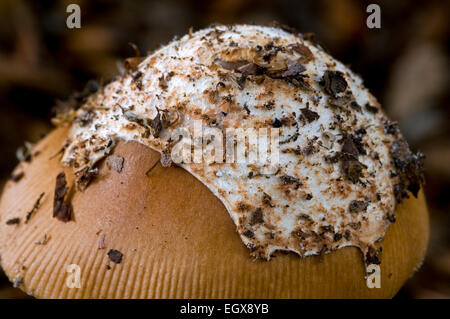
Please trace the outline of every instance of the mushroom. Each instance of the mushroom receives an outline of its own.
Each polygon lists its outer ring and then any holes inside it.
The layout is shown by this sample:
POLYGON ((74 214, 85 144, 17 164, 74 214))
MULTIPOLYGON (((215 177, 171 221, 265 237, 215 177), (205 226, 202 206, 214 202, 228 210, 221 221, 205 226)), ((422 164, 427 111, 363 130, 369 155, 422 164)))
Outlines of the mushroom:
POLYGON ((7 276, 23 290, 38 298, 369 298, 392 297, 421 264, 425 254, 429 234, 426 202, 420 187, 422 180, 422 155, 411 151, 398 129, 386 116, 375 99, 362 85, 362 81, 346 67, 302 37, 275 27, 237 25, 232 27, 216 26, 188 35, 163 47, 88 99, 76 112, 74 119, 59 126, 33 148, 40 153, 30 161, 20 163, 15 172, 23 172, 22 179, 6 183, 0 202, 0 246, 1 262, 7 276), (198 121, 211 128, 254 128, 279 129, 280 139, 279 161, 272 172, 264 164, 171 162, 169 154, 176 143, 172 133, 179 129, 192 130, 198 121), (369 289, 366 279, 373 264, 381 270, 381 289, 369 289), (27 223, 7 223, 17 217, 23 221, 31 210, 27 223), (334 136, 334 143, 321 143, 322 136, 334 136))

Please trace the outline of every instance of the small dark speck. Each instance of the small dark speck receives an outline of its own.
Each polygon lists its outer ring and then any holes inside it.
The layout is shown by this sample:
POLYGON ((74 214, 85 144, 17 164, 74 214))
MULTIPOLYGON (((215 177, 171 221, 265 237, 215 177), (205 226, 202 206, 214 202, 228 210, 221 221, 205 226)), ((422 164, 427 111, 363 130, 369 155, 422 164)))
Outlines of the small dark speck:
POLYGON ((254 237, 254 233, 250 230, 246 230, 243 234, 245 236, 249 238, 253 238, 254 237))
POLYGON ((111 249, 107 254, 110 260, 118 264, 120 264, 122 260, 123 255, 120 251, 113 249, 111 249))
POLYGON ((14 218, 10 219, 7 221, 6 222, 7 225, 15 225, 20 224, 20 218, 14 218))
POLYGON ((279 128, 282 126, 282 123, 279 119, 275 118, 272 124, 274 126, 272 127, 279 128))

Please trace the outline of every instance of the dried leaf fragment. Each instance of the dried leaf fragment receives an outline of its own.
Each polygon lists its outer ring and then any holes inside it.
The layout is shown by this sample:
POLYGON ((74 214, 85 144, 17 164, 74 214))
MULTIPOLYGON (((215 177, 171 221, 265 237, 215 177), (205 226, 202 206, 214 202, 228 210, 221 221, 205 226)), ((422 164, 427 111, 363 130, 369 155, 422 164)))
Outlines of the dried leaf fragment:
POLYGON ((24 176, 25 175, 23 171, 19 172, 15 174, 11 174, 11 175, 9 179, 14 182, 17 182, 21 180, 24 176))
POLYGON ((66 181, 65 173, 63 172, 57 175, 54 197, 53 217, 58 219, 64 222, 67 222, 71 220, 72 212, 69 204, 65 202, 65 196, 67 192, 68 188, 66 186, 67 182, 66 181))
POLYGON ((123 254, 119 251, 114 249, 110 249, 107 254, 110 260, 118 264, 120 264, 122 260, 123 254))
POLYGON ((92 168, 90 164, 75 173, 76 177, 77 177, 76 182, 77 189, 81 191, 84 191, 92 180, 98 175, 98 168, 92 168))
POLYGON ((147 126, 148 126, 153 137, 158 138, 163 128, 160 112, 158 112, 155 118, 147 121, 147 126))
POLYGON ((161 116, 159 111, 154 119, 145 119, 140 117, 136 114, 130 111, 126 111, 124 115, 128 121, 137 123, 138 124, 148 130, 146 131, 151 134, 154 138, 158 138, 163 128, 163 123, 161 119, 161 116))
POLYGON ((253 213, 251 217, 250 224, 250 225, 254 225, 263 223, 264 221, 263 213, 261 208, 257 208, 253 213))
POLYGON ((345 177, 353 183, 357 183, 363 175, 363 169, 367 167, 364 165, 357 160, 353 158, 345 157, 342 158, 341 168, 343 173, 345 177))
POLYGON ((400 183, 395 185, 394 190, 397 200, 400 201, 404 198, 408 197, 406 190, 410 191, 416 198, 420 187, 424 182, 423 170, 425 157, 423 153, 419 152, 414 154, 410 149, 408 144, 404 138, 399 138, 392 146, 390 152, 393 163, 400 180, 400 183))
POLYGON ((249 62, 247 61, 242 60, 236 61, 231 61, 231 62, 218 59, 216 59, 215 62, 223 68, 227 70, 233 71, 237 71, 239 68, 249 64, 249 62))
POLYGON ((40 194, 40 195, 33 206, 33 208, 27 213, 25 223, 29 223, 28 222, 32 216, 35 211, 39 208, 40 202, 42 198, 45 194, 44 192, 40 194))
POLYGON ((366 201, 362 200, 354 200, 350 203, 349 208, 349 212, 353 214, 362 212, 367 210, 368 204, 370 204, 366 201))
POLYGON ((366 110, 370 112, 375 114, 376 113, 378 112, 378 108, 377 107, 372 105, 368 103, 365 106, 366 110))
POLYGON ((136 71, 137 70, 137 66, 145 59, 142 57, 132 57, 125 59, 124 64, 125 69, 130 72, 136 71))
POLYGON ((288 46, 288 49, 291 49, 301 55, 300 62, 305 64, 314 59, 314 57, 312 53, 308 47, 300 43, 296 43, 288 46))
POLYGON ((286 175, 282 176, 280 178, 284 185, 294 185, 295 189, 297 189, 302 186, 302 182, 299 179, 292 176, 286 175))
POLYGON ((306 71, 306 68, 302 65, 299 63, 295 61, 289 61, 287 65, 287 70, 282 73, 281 76, 285 78, 291 77, 295 77, 306 71))
POLYGON ((12 218, 6 221, 6 224, 9 225, 16 225, 20 224, 20 218, 16 217, 17 218, 12 218))
POLYGON ((305 108, 300 109, 300 112, 301 110, 303 117, 308 121, 306 122, 310 123, 320 118, 319 114, 316 112, 309 110, 311 109, 305 108))
POLYGON ((324 72, 323 81, 323 86, 326 93, 334 97, 335 97, 340 93, 344 92, 346 89, 348 85, 346 81, 342 72, 338 71, 332 71, 328 70, 324 72))
POLYGON ((44 234, 44 236, 42 240, 35 242, 36 245, 44 245, 49 241, 50 237, 48 236, 46 235, 48 234, 44 234))

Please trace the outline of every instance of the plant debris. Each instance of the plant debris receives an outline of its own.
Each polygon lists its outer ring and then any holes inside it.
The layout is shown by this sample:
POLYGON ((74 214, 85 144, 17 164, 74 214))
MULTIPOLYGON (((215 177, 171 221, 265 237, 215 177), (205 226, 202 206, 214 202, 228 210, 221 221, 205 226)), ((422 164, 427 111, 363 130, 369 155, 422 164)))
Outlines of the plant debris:
POLYGON ((239 69, 244 66, 251 64, 250 62, 242 60, 236 61, 226 61, 218 59, 216 59, 215 62, 223 68, 230 71, 240 71, 239 69))
POLYGON ((324 88, 325 92, 333 97, 337 97, 338 94, 344 92, 346 89, 348 85, 346 81, 342 72, 338 71, 333 71, 327 70, 324 74, 322 84, 324 88))
POLYGON ((76 186, 78 190, 83 191, 85 190, 90 183, 98 174, 98 169, 97 167, 93 168, 90 164, 82 169, 76 172, 75 174, 77 178, 76 181, 76 186))
POLYGON ((75 121, 81 124, 79 125, 82 127, 88 126, 93 120, 95 115, 93 111, 89 109, 87 111, 86 109, 83 113, 76 117, 74 121, 75 121))
POLYGON ((294 77, 296 77, 305 71, 306 71, 306 68, 298 62, 290 60, 292 61, 289 61, 287 67, 288 67, 287 70, 282 73, 281 76, 285 78, 294 77))
POLYGON ((307 121, 309 123, 310 123, 320 118, 319 114, 316 112, 309 110, 311 109, 305 108, 300 109, 300 110, 303 116, 307 121))
POLYGON ((302 56, 299 61, 300 63, 304 63, 305 64, 314 59, 314 57, 310 49, 306 46, 300 43, 294 43, 296 44, 292 44, 287 47, 289 49, 291 49, 298 53, 302 56))
POLYGON ((44 245, 49 241, 50 237, 48 236, 46 235, 48 234, 44 234, 44 236, 42 240, 35 242, 36 245, 44 245))
POLYGON ((33 206, 33 208, 26 214, 25 223, 27 224, 30 219, 35 211, 39 208, 40 202, 44 195, 45 195, 44 191, 43 193, 41 193, 33 206))
POLYGON ((22 171, 20 172, 19 172, 15 174, 11 174, 9 179, 14 182, 17 182, 21 180, 24 176, 25 175, 23 171, 22 171))
POLYGON ((263 72, 263 68, 259 67, 257 64, 250 62, 247 63, 237 68, 236 71, 237 71, 243 74, 244 76, 251 75, 255 76, 256 75, 261 75, 263 72))
POLYGON ((71 208, 69 204, 65 202, 65 196, 68 190, 66 186, 66 179, 65 174, 66 173, 62 172, 57 175, 56 182, 54 197, 53 213, 53 217, 61 221, 66 222, 70 221, 72 216, 72 212, 71 208))
POLYGON ((400 130, 397 122, 392 122, 386 121, 382 124, 384 124, 384 130, 386 134, 388 134, 396 136, 399 134, 400 130))
POLYGON ((16 217, 17 218, 12 218, 6 221, 6 224, 9 225, 16 225, 20 224, 20 218, 16 217))
POLYGON ((343 173, 347 180, 351 181, 354 184, 358 182, 363 175, 363 169, 367 167, 366 166, 358 161, 358 160, 350 156, 342 156, 341 161, 341 168, 343 173))
POLYGON ((254 225, 263 223, 264 222, 263 213, 261 208, 257 208, 253 213, 250 221, 250 225, 254 225))
POLYGON ((249 238, 254 238, 254 232, 251 231, 251 230, 247 230, 243 232, 243 235, 249 238))
POLYGON ((120 264, 122 260, 123 254, 119 251, 114 249, 110 249, 107 254, 110 260, 117 264, 120 264))
POLYGON ((154 138, 158 138, 163 128, 163 124, 161 120, 161 116, 159 111, 154 119, 150 119, 142 118, 130 111, 126 111, 124 115, 128 121, 137 123, 138 124, 143 127, 147 130, 149 135, 151 134, 154 138))
POLYGON ((265 206, 273 207, 275 206, 272 202, 272 197, 268 194, 264 192, 263 194, 263 198, 262 201, 265 206))
MULTIPOLYGON (((303 87, 309 89, 309 84, 305 81, 306 75, 302 74, 306 69, 303 65, 296 61, 288 60, 285 69, 274 71, 267 68, 267 67, 243 60, 233 61, 224 61, 216 58, 215 62, 223 68, 230 71, 241 73, 244 77, 239 82, 241 90, 246 76, 250 75, 254 76, 265 75, 273 79, 284 79, 298 87, 303 87)), ((270 60, 279 50, 277 46, 266 45, 265 48, 270 51, 264 56, 264 60, 270 60)))
POLYGON ((275 128, 280 128, 282 126, 282 122, 277 118, 275 118, 272 123, 272 126, 275 128))
POLYGON ((369 248, 365 256, 365 261, 366 265, 374 264, 378 265, 382 263, 381 262, 379 258, 380 256, 381 249, 376 249, 373 247, 369 247, 369 248))
POLYGON ((393 164, 394 164, 400 182, 394 186, 394 190, 395 196, 398 202, 402 202, 403 198, 409 197, 406 191, 407 190, 417 197, 420 187, 424 182, 423 168, 425 156, 420 152, 414 154, 411 151, 408 144, 404 138, 399 138, 392 146, 390 152, 393 164))
POLYGON ((284 175, 280 177, 280 178, 284 185, 294 185, 295 189, 297 189, 302 186, 302 182, 299 179, 292 176, 286 175, 284 175))
POLYGON ((350 203, 349 208, 349 212, 353 214, 362 212, 366 211, 369 203, 367 201, 361 200, 354 200, 350 203))
POLYGON ((386 213, 385 218, 391 223, 395 223, 396 221, 396 215, 393 213, 386 213))
POLYGON ((358 157, 358 155, 366 155, 366 151, 365 151, 361 136, 358 135, 358 136, 347 134, 344 139, 344 143, 342 147, 342 152, 348 154, 355 156, 353 157, 358 157))
MULTIPOLYGON (((168 73, 163 75, 158 79, 159 81, 159 86, 164 90, 166 90, 168 88, 168 84, 171 78, 174 74, 174 72, 170 72, 168 73)), ((136 77, 137 76, 133 77, 136 78, 136 77)), ((142 77, 142 72, 141 75, 142 77)), ((139 71, 138 73, 140 73, 139 71)))
POLYGON ((92 95, 100 90, 101 85, 98 81, 94 80, 89 80, 84 87, 82 91, 74 92, 66 101, 57 100, 55 106, 51 109, 55 116, 52 120, 53 125, 60 125, 69 121, 73 119, 76 110, 78 110, 88 99, 92 95))
POLYGON ((356 137, 351 135, 346 135, 343 140, 343 145, 341 151, 337 153, 333 156, 325 159, 330 162, 333 163, 340 161, 341 165, 341 171, 345 178, 353 183, 357 183, 363 175, 363 169, 367 167, 358 160, 358 155, 366 153, 360 141, 360 137, 356 137))
POLYGON ((372 113, 376 113, 378 112, 378 108, 377 107, 372 105, 368 103, 365 106, 366 110, 372 113))

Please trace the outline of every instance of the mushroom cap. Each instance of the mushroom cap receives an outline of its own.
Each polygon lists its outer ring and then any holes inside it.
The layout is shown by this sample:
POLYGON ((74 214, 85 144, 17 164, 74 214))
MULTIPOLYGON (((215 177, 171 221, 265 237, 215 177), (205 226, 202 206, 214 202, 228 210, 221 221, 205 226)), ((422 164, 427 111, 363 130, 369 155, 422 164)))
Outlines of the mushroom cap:
MULTIPOLYGON (((406 201, 403 206, 395 205, 411 193, 417 195, 422 178, 422 156, 411 152, 397 126, 389 121, 374 98, 364 87, 361 79, 342 64, 302 37, 277 28, 240 25, 209 28, 185 36, 150 55, 137 65, 130 62, 128 72, 89 97, 79 109, 68 114, 73 116, 70 127, 60 127, 39 144, 30 163, 22 162, 16 172, 23 171, 23 177, 7 184, 0 203, 2 264, 15 285, 38 297, 296 297, 388 297, 394 294, 422 260, 428 238, 427 213, 423 196, 406 201), (172 152, 179 128, 194 132, 199 121, 202 130, 216 128, 225 133, 229 128, 270 130, 270 135, 280 127, 280 148, 269 151, 279 155, 279 161, 269 162, 179 163, 179 167, 166 167, 169 161, 165 156, 172 152), (354 247, 360 248, 367 264, 379 264, 380 243, 383 239, 382 289, 367 289, 362 259, 354 247), (256 258, 278 257, 269 262, 250 259, 246 245, 256 258), (395 220, 395 211, 399 220, 384 238, 386 230, 395 220), (78 276, 80 288, 70 286, 78 276), (304 257, 318 254, 322 257, 300 258, 288 252, 304 257)), ((213 141, 223 141, 219 134, 213 141)))
POLYGON ((239 237, 224 205, 207 187, 184 169, 177 167, 163 168, 159 162, 146 177, 146 172, 160 159, 159 153, 135 141, 119 141, 112 154, 124 157, 123 167, 120 173, 108 167, 103 160, 99 165, 99 175, 84 192, 70 192, 74 216, 72 221, 65 223, 52 217, 53 197, 56 175, 65 170, 69 186, 74 178, 71 170, 62 166, 59 157, 55 157, 68 134, 68 127, 62 127, 55 130, 34 147, 39 153, 30 163, 22 162, 14 172, 24 171, 22 180, 7 182, 0 203, 0 243, 1 263, 9 279, 30 295, 43 298, 381 298, 392 297, 419 266, 425 255, 429 233, 427 208, 422 192, 415 198, 408 199, 396 208, 397 222, 388 228, 383 245, 380 289, 369 289, 364 278, 365 268, 360 251, 354 247, 345 247, 325 255, 301 258, 294 254, 278 254, 270 261, 252 260, 239 237), (70 276, 68 266, 72 264, 79 265, 81 272, 81 288, 68 288, 67 281, 70 276), (114 262, 107 256, 111 248, 121 252, 124 256, 119 264, 114 262), (25 217, 43 191, 44 193, 39 205, 25 225, 25 217), (22 220, 18 225, 7 225, 6 221, 18 217, 22 220), (99 240, 104 242, 105 249, 99 249, 99 240), (41 243, 46 233, 48 242, 41 243))
POLYGON ((78 189, 83 190, 87 185, 98 161, 109 154, 119 139, 134 140, 166 155, 188 143, 178 140, 181 132, 193 134, 194 145, 199 143, 195 131, 204 133, 201 163, 194 160, 177 163, 207 186, 223 203, 235 224, 242 241, 256 258, 270 259, 275 250, 292 251, 303 257, 326 253, 348 246, 357 246, 363 251, 367 264, 379 262, 380 244, 388 227, 395 219, 395 206, 411 193, 416 196, 422 180, 422 156, 411 152, 397 125, 389 121, 376 100, 363 85, 362 80, 348 68, 301 35, 278 28, 249 25, 211 27, 185 36, 162 47, 88 99, 75 113, 62 160, 76 171, 78 189), (226 160, 209 162, 208 147, 224 141, 217 149, 226 152, 226 160), (252 140, 251 147, 236 152, 236 160, 229 160, 234 154, 230 149, 246 143, 243 135, 252 140), (229 129, 247 130, 235 140, 229 129), (271 137, 270 152, 260 151, 271 137), (248 151, 249 156, 243 159, 238 156, 248 151))

